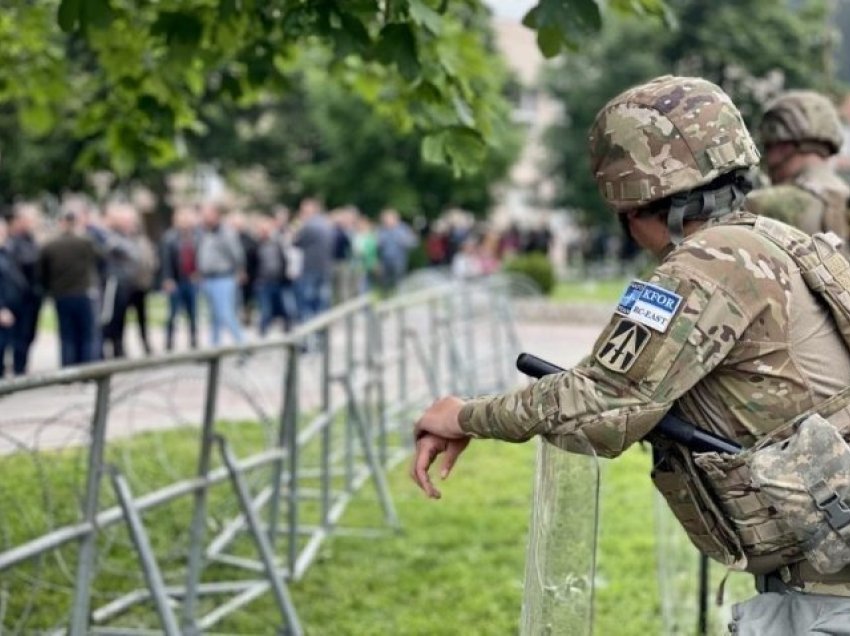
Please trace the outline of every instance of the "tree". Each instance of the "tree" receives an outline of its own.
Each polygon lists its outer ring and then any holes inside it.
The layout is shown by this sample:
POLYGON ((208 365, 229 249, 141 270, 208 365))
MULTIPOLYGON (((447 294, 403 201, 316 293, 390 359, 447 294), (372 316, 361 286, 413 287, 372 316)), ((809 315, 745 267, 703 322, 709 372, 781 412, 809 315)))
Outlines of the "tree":
POLYGON ((699 0, 670 0, 668 6, 677 23, 688 26, 671 30, 650 21, 626 19, 610 23, 599 39, 578 53, 567 57, 549 76, 549 85, 554 95, 563 105, 564 116, 550 134, 551 171, 557 186, 557 203, 576 212, 578 220, 585 225, 613 224, 615 220, 598 195, 586 154, 586 136, 595 115, 608 100, 630 86, 665 73, 700 75, 721 85, 739 106, 751 127, 757 123, 762 103, 784 86, 822 88, 829 84, 829 38, 826 29, 827 6, 825 0, 810 0, 795 3, 796 9, 786 0, 719 0, 709 3, 699 0))
MULTIPOLYGON (((456 173, 474 171, 499 137, 499 95, 488 79, 486 34, 487 11, 480 0, 163 0, 156 2, 117 0, 8 0, 0 17, 0 104, 10 104, 23 127, 41 134, 65 124, 82 143, 78 162, 89 167, 108 167, 125 176, 140 168, 158 168, 179 162, 182 137, 202 130, 201 105, 211 100, 230 99, 243 106, 287 91, 285 75, 300 52, 319 43, 334 53, 326 71, 403 130, 419 130, 425 158, 450 165, 456 173)), ((600 4, 595 0, 540 0, 526 21, 537 29, 542 50, 551 56, 602 28, 600 4)), ((657 15, 665 13, 662 0, 612 0, 608 3, 615 11, 657 15)))
MULTIPOLYGON (((264 173, 270 186, 270 200, 253 199, 259 206, 282 202, 294 207, 302 196, 319 193, 330 206, 353 204, 372 217, 385 207, 392 206, 408 214, 424 214, 432 218, 448 207, 461 207, 482 215, 490 206, 490 185, 504 176, 518 148, 512 128, 499 132, 502 138, 487 155, 477 171, 457 177, 447 166, 425 162, 420 152, 422 134, 415 130, 403 132, 390 125, 361 99, 326 79, 315 64, 289 79, 291 87, 285 97, 240 109, 212 102, 202 112, 205 133, 189 138, 189 153, 199 161, 212 164, 233 181, 246 170, 264 173)), ((494 65, 494 77, 500 75, 494 65)), ((250 198, 256 192, 245 192, 250 198)))

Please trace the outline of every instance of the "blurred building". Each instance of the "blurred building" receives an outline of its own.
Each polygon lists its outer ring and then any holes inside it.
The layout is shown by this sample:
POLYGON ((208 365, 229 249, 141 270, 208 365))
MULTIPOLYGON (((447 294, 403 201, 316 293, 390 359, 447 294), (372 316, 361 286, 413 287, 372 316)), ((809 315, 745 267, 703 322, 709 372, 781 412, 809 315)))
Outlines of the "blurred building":
POLYGON ((516 81, 512 91, 513 119, 524 129, 524 143, 519 159, 513 167, 506 183, 499 186, 498 203, 493 212, 493 220, 497 227, 505 227, 513 223, 526 227, 538 227, 544 224, 550 228, 553 236, 552 256, 557 266, 562 264, 565 244, 576 230, 571 227, 565 214, 558 214, 550 205, 554 192, 554 183, 547 177, 545 166, 547 152, 544 141, 544 136, 549 127, 561 117, 561 106, 544 90, 542 74, 547 63, 538 49, 535 32, 521 25, 518 19, 495 17, 494 30, 497 44, 516 81))

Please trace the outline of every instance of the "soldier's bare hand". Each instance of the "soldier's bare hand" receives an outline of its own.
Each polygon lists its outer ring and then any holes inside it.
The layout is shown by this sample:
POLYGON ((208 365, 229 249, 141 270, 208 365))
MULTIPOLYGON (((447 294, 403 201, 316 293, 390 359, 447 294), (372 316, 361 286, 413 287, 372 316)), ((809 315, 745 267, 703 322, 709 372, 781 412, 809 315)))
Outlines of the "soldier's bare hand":
POLYGON ((460 439, 468 436, 461 429, 459 421, 459 414, 464 404, 463 400, 454 396, 449 396, 437 400, 425 411, 415 425, 414 434, 417 439, 423 434, 428 433, 447 439, 460 439))
POLYGON ((429 469, 440 454, 444 454, 442 467, 440 473, 442 479, 447 479, 457 459, 469 444, 470 438, 466 437, 458 439, 448 439, 426 433, 419 436, 416 442, 416 448, 413 463, 411 469, 411 477, 428 497, 436 499, 441 498, 441 493, 433 484, 430 477, 429 469))

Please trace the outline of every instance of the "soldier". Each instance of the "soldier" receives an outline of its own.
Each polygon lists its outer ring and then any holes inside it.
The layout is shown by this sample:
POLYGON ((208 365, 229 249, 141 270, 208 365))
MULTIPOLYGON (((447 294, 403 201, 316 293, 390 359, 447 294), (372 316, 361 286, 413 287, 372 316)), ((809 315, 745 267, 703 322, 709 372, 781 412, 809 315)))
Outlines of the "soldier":
MULTIPOLYGON (((427 472, 433 462, 444 453, 441 475, 445 478, 472 438, 492 438, 521 443, 537 435, 566 450, 580 451, 590 445, 597 454, 612 458, 646 436, 668 411, 750 449, 757 442, 789 430, 790 422, 816 409, 833 422, 836 411, 850 404, 850 355, 834 315, 807 286, 818 270, 832 300, 850 288, 850 266, 827 240, 816 240, 782 223, 754 215, 741 208, 748 186, 745 175, 760 157, 736 107, 720 88, 702 79, 665 76, 628 90, 608 103, 598 115, 589 134, 591 164, 601 193, 635 240, 662 260, 648 281, 632 281, 588 358, 567 372, 547 377, 512 393, 464 401, 456 397, 444 397, 429 408, 415 425, 416 449, 411 475, 429 497, 440 497, 427 472)), ((756 573, 760 595, 735 607, 735 630, 740 634, 805 634, 816 619, 823 634, 846 629, 850 614, 850 570, 840 560, 830 559, 831 576, 816 571, 802 555, 807 549, 756 487, 743 461, 752 451, 739 455, 697 454, 671 443, 655 464, 652 478, 693 542, 703 552, 730 567, 756 573)), ((850 416, 841 411, 846 420, 834 424, 850 427, 850 416)), ((847 450, 841 439, 831 450, 847 450)))
POLYGON ((850 188, 835 172, 829 162, 830 158, 839 152, 843 143, 843 131, 835 108, 828 98, 816 92, 799 90, 785 92, 767 105, 760 127, 760 132, 765 153, 766 166, 773 186, 751 193, 748 207, 753 211, 788 223, 809 234, 831 231, 846 241, 848 237, 848 203, 850 188))

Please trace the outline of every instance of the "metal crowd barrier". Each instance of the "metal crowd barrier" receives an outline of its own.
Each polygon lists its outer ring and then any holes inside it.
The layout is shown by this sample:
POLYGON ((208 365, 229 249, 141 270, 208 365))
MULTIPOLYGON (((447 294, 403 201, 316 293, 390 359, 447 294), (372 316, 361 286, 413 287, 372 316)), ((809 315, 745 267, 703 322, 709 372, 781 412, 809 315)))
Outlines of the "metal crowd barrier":
POLYGON ((289 589, 305 575, 326 539, 337 532, 377 538, 400 526, 384 474, 410 453, 412 416, 436 396, 449 391, 470 394, 499 390, 513 383, 512 362, 519 350, 503 282, 494 279, 473 284, 454 283, 378 303, 364 297, 343 304, 280 338, 246 345, 82 367, 0 383, 0 468, 5 483, 0 491, 0 634, 191 634, 234 631, 232 620, 252 621, 254 633, 304 633, 289 589), (243 608, 265 594, 273 599, 274 612, 252 614, 243 608), (358 522, 350 525, 342 513, 359 507, 358 522), (375 491, 372 498, 354 495, 369 483, 375 491))

